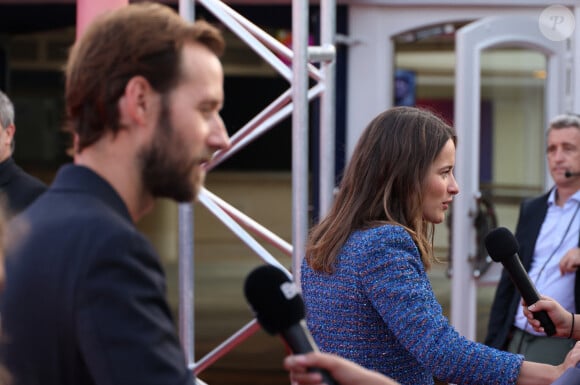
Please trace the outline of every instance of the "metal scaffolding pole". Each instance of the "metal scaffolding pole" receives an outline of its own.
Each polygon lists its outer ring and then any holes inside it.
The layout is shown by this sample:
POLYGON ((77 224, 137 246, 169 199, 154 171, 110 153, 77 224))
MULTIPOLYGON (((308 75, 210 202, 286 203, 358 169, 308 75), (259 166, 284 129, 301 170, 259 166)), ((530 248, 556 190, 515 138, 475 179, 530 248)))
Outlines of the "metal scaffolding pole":
MULTIPOLYGON (((282 269, 299 284, 300 268, 308 230, 309 160, 309 135, 308 104, 310 100, 324 94, 324 99, 321 105, 321 153, 325 154, 321 162, 325 167, 320 177, 327 192, 324 196, 326 208, 332 196, 334 177, 334 84, 328 86, 325 82, 334 80, 334 67, 335 51, 333 43, 335 34, 335 0, 326 0, 320 11, 332 16, 332 21, 327 21, 328 15, 323 15, 322 32, 323 46, 308 47, 308 19, 309 6, 307 0, 294 0, 292 7, 292 51, 237 13, 225 3, 215 0, 198 0, 199 4, 206 8, 290 83, 290 88, 232 136, 230 149, 217 152, 207 166, 208 171, 248 144, 287 116, 292 116, 292 246, 204 188, 199 195, 199 203, 203 205, 263 260, 282 269), (292 274, 246 231, 252 232, 292 257, 292 274), (322 62, 322 71, 312 65, 311 61, 322 62), (292 62, 291 69, 282 58, 292 62), (309 79, 316 83, 309 89, 309 79)), ((179 313, 180 338, 185 351, 189 366, 196 375, 260 329, 255 320, 244 326, 237 332, 198 361, 194 361, 194 263, 193 208, 191 204, 180 204, 179 209, 179 313)), ((187 20, 194 21, 194 0, 179 0, 179 12, 187 20)))
MULTIPOLYGON (((322 62, 321 71, 324 78, 325 90, 320 99, 320 151, 319 162, 320 166, 319 187, 319 209, 318 218, 324 217, 331 205, 334 198, 335 172, 335 93, 335 60, 330 60, 322 62)), ((321 0, 320 10, 321 18, 321 46, 329 48, 334 52, 334 48, 336 33, 336 0, 321 0)))
POLYGON ((294 54, 292 62, 293 77, 292 86, 292 95, 294 106, 292 114, 292 206, 293 210, 292 239, 293 246, 292 265, 292 270, 296 284, 300 285, 300 268, 303 252, 305 248, 308 226, 308 151, 309 147, 308 132, 308 102, 307 97, 308 77, 307 68, 308 16, 309 12, 307 0, 293 0, 292 7, 292 47, 294 54))
MULTIPOLYGON (((179 291, 179 331, 180 341, 184 350, 188 367, 192 368, 195 362, 195 332, 194 287, 194 228, 193 224, 194 218, 193 207, 192 203, 180 203, 178 206, 178 225, 179 229, 178 250, 178 269, 179 291)), ((193 22, 195 15, 195 6, 193 0, 179 0, 179 14, 186 20, 193 22)))

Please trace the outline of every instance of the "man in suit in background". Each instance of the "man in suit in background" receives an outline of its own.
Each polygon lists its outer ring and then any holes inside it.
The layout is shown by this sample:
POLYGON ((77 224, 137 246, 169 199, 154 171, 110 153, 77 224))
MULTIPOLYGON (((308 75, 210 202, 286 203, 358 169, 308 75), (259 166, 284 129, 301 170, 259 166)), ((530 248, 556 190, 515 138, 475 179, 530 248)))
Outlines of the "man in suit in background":
MULTIPOLYGON (((576 313, 580 310, 580 275, 576 273, 577 267, 580 263, 580 250, 579 246, 580 234, 580 117, 573 115, 559 115, 551 121, 548 129, 546 150, 548 166, 555 185, 549 192, 540 196, 523 202, 521 206, 515 234, 519 247, 519 255, 525 268, 540 294, 550 296, 562 304, 569 312, 576 313)), ((521 297, 506 271, 503 271, 492 305, 485 344, 524 355, 527 360, 555 364, 560 363, 575 343, 574 339, 548 337, 543 333, 536 332, 529 324, 520 305, 521 297)))
POLYGON ((204 165, 215 151, 229 147, 229 139, 219 112, 223 104, 223 70, 219 59, 225 43, 218 30, 205 22, 188 23, 168 6, 157 3, 138 2, 107 12, 95 20, 73 46, 66 67, 65 95, 67 127, 74 137, 74 163, 61 167, 47 192, 13 221, 13 225, 24 223, 25 232, 6 257, 6 285, 0 301, 4 338, 0 342, 0 356, 15 379, 15 384, 72 385, 132 385, 193 384, 194 380, 179 342, 165 294, 165 279, 159 255, 134 224, 154 207, 156 198, 165 197, 180 202, 190 202, 195 198, 204 181, 204 165))
POLYGON ((12 156, 14 148, 14 137, 16 129, 14 121, 15 116, 13 104, 6 94, 0 91, 0 189, 6 200, 7 209, 11 215, 17 214, 24 209, 46 190, 46 185, 37 178, 27 173, 20 167, 15 162, 12 156))

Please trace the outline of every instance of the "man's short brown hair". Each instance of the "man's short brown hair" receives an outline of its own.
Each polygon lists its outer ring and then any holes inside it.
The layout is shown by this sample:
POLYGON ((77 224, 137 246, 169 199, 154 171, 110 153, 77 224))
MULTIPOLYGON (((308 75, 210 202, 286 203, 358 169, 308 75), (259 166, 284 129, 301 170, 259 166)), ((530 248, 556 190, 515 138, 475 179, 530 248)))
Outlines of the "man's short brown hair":
POLYGON ((123 94, 127 83, 132 77, 143 76, 158 93, 165 94, 175 86, 180 78, 180 60, 182 48, 185 43, 198 43, 204 45, 218 56, 222 55, 224 48, 224 41, 221 33, 207 22, 199 21, 192 23, 185 20, 169 7, 158 3, 143 2, 133 4, 105 13, 96 19, 72 47, 66 67, 66 77, 65 94, 67 123, 65 129, 77 136, 76 147, 77 152, 97 141, 107 130, 120 131, 119 121, 118 100, 123 94))

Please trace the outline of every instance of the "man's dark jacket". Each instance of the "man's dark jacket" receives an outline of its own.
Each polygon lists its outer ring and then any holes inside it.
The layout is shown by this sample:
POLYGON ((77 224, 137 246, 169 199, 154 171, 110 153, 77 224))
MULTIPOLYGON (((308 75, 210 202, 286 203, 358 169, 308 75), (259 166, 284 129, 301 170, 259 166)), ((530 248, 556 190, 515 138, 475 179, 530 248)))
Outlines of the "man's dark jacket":
POLYGON ((22 211, 40 195, 46 190, 47 186, 38 179, 27 173, 20 167, 19 167, 11 157, 0 164, 0 191, 4 194, 7 199, 7 204, 11 215, 16 215, 22 211))
POLYGON ((165 277, 159 258, 148 240, 136 228, 124 202, 110 184, 88 168, 66 164, 58 173, 50 188, 11 222, 11 230, 22 230, 20 241, 8 254, 6 260, 6 283, 0 302, 3 329, 0 344, 0 357, 14 378, 14 385, 174 385, 193 384, 193 378, 180 345, 165 294, 165 277))
MULTIPOLYGON (((487 335, 485 339, 485 344, 499 349, 506 349, 510 332, 513 325, 518 308, 521 304, 521 296, 513 284, 506 270, 504 268, 499 282, 491 309, 487 335)), ((515 235, 519 245, 519 255, 526 272, 530 269, 536 241, 547 212, 549 192, 541 196, 523 202, 520 209, 515 235)), ((580 274, 576 274, 574 291, 576 312, 580 309, 580 274)))

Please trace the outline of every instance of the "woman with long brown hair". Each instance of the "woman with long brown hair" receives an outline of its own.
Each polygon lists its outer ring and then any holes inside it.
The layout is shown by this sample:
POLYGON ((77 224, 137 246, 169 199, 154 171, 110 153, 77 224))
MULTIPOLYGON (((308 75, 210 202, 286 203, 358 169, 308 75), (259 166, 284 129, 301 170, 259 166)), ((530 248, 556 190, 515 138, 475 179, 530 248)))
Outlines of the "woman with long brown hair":
POLYGON ((524 361, 521 356, 496 350, 465 339, 450 325, 434 295, 427 273, 433 258, 433 225, 442 222, 454 196, 460 192, 454 177, 456 138, 454 130, 442 120, 428 111, 410 107, 396 107, 382 113, 372 120, 361 136, 347 166, 337 195, 328 215, 311 231, 302 270, 302 288, 306 306, 308 326, 321 350, 339 355, 367 368, 384 374, 403 384, 433 384, 433 378, 456 384, 550 384, 569 366, 574 365, 574 354, 569 354, 564 364, 555 366, 524 361))

